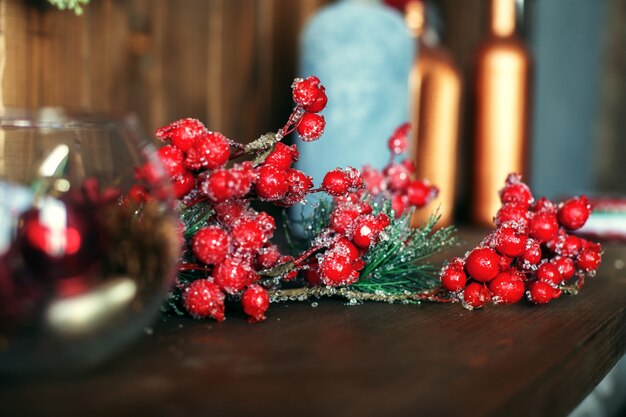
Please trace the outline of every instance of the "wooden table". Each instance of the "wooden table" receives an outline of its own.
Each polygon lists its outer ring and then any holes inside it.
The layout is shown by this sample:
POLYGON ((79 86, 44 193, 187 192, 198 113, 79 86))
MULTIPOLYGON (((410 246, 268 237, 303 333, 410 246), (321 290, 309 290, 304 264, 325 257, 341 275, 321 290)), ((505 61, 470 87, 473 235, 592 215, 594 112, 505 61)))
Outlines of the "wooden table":
MULTIPOLYGON (((418 306, 369 303, 350 307, 337 300, 284 304, 271 306, 267 322, 251 326, 241 317, 231 315, 223 324, 167 317, 131 348, 101 368, 84 375, 46 380, 0 381, 0 416, 44 415, 49 416, 184 416, 188 415, 355 416, 480 416, 497 415, 518 416, 565 416, 586 396, 626 350, 626 245, 607 245, 599 275, 589 281, 579 296, 562 298, 542 307, 522 303, 514 306, 491 306, 479 311, 465 311, 461 306, 424 303, 418 306)), ((479 239, 478 234, 465 234, 470 245, 479 239)))

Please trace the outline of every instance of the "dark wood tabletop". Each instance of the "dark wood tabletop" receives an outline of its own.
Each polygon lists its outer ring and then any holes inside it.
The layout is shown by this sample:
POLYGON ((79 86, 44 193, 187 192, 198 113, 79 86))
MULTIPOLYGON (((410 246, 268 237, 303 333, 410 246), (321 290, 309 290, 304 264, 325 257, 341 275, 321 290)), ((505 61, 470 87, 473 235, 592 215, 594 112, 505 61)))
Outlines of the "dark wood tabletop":
MULTIPOLYGON (((347 307, 341 300, 325 300, 271 305, 267 322, 249 325, 242 316, 232 315, 223 323, 166 317, 124 352, 98 369, 79 375, 43 379, 0 382, 0 416, 40 415, 45 416, 184 416, 189 415, 236 416, 240 415, 303 416, 493 416, 565 416, 590 392, 626 350, 626 245, 608 244, 598 276, 591 278, 578 296, 564 296, 545 306, 532 306, 525 302, 511 306, 489 306, 479 311, 466 311, 459 304, 447 305, 428 303, 413 305, 370 303, 347 307)), ((480 235, 465 233, 467 244, 475 243, 480 235)))

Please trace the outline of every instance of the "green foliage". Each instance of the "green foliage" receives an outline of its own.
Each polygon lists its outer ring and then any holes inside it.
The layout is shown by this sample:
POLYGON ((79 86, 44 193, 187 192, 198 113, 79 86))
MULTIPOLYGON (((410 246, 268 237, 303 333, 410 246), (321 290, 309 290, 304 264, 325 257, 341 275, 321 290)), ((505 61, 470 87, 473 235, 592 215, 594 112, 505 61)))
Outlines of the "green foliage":
POLYGON ((84 10, 83 6, 88 4, 90 0, 48 0, 49 3, 61 10, 72 10, 77 15, 82 15, 84 10))

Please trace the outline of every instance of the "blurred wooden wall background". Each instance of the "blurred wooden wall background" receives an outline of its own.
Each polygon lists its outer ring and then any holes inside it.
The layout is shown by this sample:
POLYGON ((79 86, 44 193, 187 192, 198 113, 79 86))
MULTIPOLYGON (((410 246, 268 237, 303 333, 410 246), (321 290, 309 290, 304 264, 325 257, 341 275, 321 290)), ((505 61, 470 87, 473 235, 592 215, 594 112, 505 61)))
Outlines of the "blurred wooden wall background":
POLYGON ((131 111, 137 113, 147 132, 181 117, 195 117, 205 122, 208 127, 240 141, 250 140, 267 131, 278 129, 291 108, 290 85, 296 70, 298 35, 308 16, 330 0, 91 0, 82 17, 50 7, 42 0, 0 0, 0 105, 25 107, 62 106, 70 109, 120 113, 131 111))

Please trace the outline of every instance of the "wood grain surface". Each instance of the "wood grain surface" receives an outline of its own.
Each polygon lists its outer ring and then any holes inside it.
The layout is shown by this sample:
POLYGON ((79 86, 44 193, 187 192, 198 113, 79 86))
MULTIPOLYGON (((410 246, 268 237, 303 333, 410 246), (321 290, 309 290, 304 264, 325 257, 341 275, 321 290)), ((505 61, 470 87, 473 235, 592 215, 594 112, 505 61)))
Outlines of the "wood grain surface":
MULTIPOLYGON (((199 415, 233 416, 246 415, 297 416, 416 416, 564 416, 576 406, 626 351, 626 273, 622 260, 626 258, 626 245, 608 245, 597 277, 590 279, 579 296, 562 298, 542 307, 522 303, 514 306, 491 306, 479 311, 465 311, 461 306, 424 303, 420 305, 396 305, 369 303, 350 307, 337 300, 283 304, 271 306, 267 322, 255 325, 247 324, 242 314, 232 314, 222 323, 167 317, 127 351, 100 368, 78 376, 0 381, 0 416, 44 415, 49 416, 176 416, 199 415)), ((477 234, 464 234, 470 244, 480 239, 477 234)))

